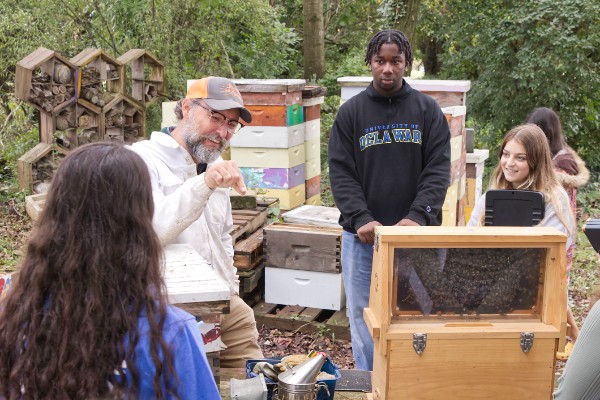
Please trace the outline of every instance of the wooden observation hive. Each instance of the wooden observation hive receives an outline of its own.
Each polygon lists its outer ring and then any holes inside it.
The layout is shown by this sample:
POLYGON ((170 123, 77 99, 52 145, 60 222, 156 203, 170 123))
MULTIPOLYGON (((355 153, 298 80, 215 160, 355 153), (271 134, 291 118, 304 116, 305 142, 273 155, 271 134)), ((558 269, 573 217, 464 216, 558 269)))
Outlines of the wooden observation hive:
POLYGON ((129 143, 133 143, 145 137, 145 109, 139 103, 128 96, 119 94, 109 103, 104 106, 102 110, 102 118, 101 122, 104 129, 104 140, 111 141, 116 141, 129 143))
POLYGON ((449 399, 551 399, 554 385, 555 350, 564 347, 566 328, 566 236, 554 228, 542 227, 520 228, 498 227, 376 227, 369 307, 364 309, 364 317, 374 341, 373 390, 371 399, 384 400, 395 399, 401 392, 403 398, 418 400, 449 399))
POLYGON ((166 91, 165 70, 165 65, 152 54, 144 49, 131 49, 120 57, 119 56, 118 61, 125 65, 126 73, 130 79, 126 81, 124 92, 147 107, 155 101, 166 91))
POLYGON ((16 97, 29 103, 42 112, 57 114, 63 108, 75 101, 78 94, 78 69, 68 60, 52 50, 40 47, 17 63, 15 78, 15 93, 16 97))

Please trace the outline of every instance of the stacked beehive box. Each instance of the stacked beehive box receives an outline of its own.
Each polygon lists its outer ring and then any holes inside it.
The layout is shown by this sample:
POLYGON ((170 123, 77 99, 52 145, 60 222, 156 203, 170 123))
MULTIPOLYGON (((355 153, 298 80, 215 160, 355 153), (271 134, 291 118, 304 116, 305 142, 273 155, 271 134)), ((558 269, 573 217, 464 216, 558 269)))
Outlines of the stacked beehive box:
POLYGON ((341 227, 332 227, 285 223, 275 223, 264 228, 264 239, 266 256, 265 265, 265 299, 266 303, 294 305, 319 309, 339 310, 345 306, 345 295, 341 270, 341 227))
POLYGON ((40 110, 40 144, 22 156, 18 161, 20 188, 42 194, 47 188, 53 173, 61 159, 67 152, 83 144, 104 140, 132 143, 145 137, 145 107, 158 98, 165 88, 164 65, 144 49, 132 49, 117 60, 100 49, 87 48, 69 60, 54 51, 43 48, 39 48, 16 64, 15 95, 40 110))
POLYGON ((242 95, 245 106, 251 111, 253 118, 251 123, 231 138, 231 159, 235 159, 242 171, 247 186, 252 194, 260 194, 266 196, 279 198, 281 209, 291 209, 304 203, 306 199, 306 157, 304 112, 301 95, 305 85, 305 80, 234 80, 242 95))
POLYGON ((473 151, 466 153, 466 191, 464 211, 465 217, 465 222, 468 222, 476 202, 481 195, 483 190, 483 178, 485 163, 489 156, 489 149, 473 149, 473 151))
POLYGON ((466 202, 466 150, 465 146, 466 136, 465 123, 466 107, 462 105, 447 107, 442 109, 449 125, 451 138, 450 139, 451 154, 450 155, 451 166, 450 183, 442 209, 443 216, 442 221, 442 226, 461 226, 465 224, 464 215, 464 206, 466 202))
POLYGON ((320 130, 320 109, 321 105, 324 101, 326 92, 325 88, 318 86, 306 86, 303 92, 304 122, 305 128, 306 175, 305 180, 306 199, 305 203, 311 205, 321 205, 320 187, 321 177, 321 160, 320 155, 321 151, 320 130))
MULTIPOLYGON (((466 168, 466 132, 465 128, 467 92, 470 88, 470 81, 436 80, 426 80, 405 78, 411 87, 432 97, 442 109, 450 127, 451 136, 450 140, 451 152, 451 174, 449 186, 442 210, 443 212, 442 225, 446 226, 465 225, 465 205, 467 205, 466 168)), ((341 88, 341 99, 342 103, 365 89, 373 79, 369 77, 347 77, 337 78, 341 88)))

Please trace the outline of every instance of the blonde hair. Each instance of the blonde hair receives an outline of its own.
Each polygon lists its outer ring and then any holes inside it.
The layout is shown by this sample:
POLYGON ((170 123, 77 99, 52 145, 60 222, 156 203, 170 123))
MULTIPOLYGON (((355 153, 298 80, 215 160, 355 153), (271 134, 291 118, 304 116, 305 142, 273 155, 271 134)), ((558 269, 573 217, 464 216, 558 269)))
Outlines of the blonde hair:
MULTIPOLYGON (((562 204, 569 204, 568 196, 558 181, 553 168, 552 158, 547 138, 541 128, 534 124, 524 124, 512 128, 505 136, 498 155, 501 159, 505 147, 509 141, 514 140, 525 148, 526 158, 529 168, 529 174, 525 182, 517 187, 513 187, 512 183, 506 180, 500 162, 495 168, 490 177, 489 189, 508 189, 531 190, 543 192, 546 204, 550 203, 567 232, 567 236, 570 236, 573 224, 568 222, 571 211, 570 207, 566 211, 562 204)), ((486 215, 482 214, 479 224, 482 226, 486 215)))

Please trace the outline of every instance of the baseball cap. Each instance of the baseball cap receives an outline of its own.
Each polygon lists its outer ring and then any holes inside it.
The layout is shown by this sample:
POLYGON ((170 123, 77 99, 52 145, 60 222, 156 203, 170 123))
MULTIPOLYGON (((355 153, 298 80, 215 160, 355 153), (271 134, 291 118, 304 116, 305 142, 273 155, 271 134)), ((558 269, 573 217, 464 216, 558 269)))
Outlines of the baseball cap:
POLYGON ((217 111, 237 108, 240 109, 240 115, 244 122, 249 123, 252 121, 252 114, 244 107, 242 97, 239 91, 233 82, 228 79, 220 77, 214 77, 210 76, 195 81, 189 88, 187 92, 186 98, 195 99, 202 99, 208 106, 217 111))

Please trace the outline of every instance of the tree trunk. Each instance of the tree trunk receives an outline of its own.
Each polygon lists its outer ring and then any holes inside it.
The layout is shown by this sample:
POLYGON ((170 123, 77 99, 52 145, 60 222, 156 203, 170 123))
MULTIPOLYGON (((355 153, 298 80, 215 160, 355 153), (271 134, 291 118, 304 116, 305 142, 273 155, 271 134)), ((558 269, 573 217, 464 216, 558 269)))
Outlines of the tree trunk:
POLYGON ((420 4, 420 0, 397 0, 398 9, 403 10, 396 21, 395 29, 402 31, 406 36, 414 49, 417 45, 416 40, 416 30, 418 18, 418 13, 420 4))
POLYGON ((324 32, 323 29, 323 6, 321 0, 303 0, 303 22, 304 35, 303 39, 304 53, 304 78, 310 80, 314 77, 319 78, 323 77, 325 70, 324 32))

